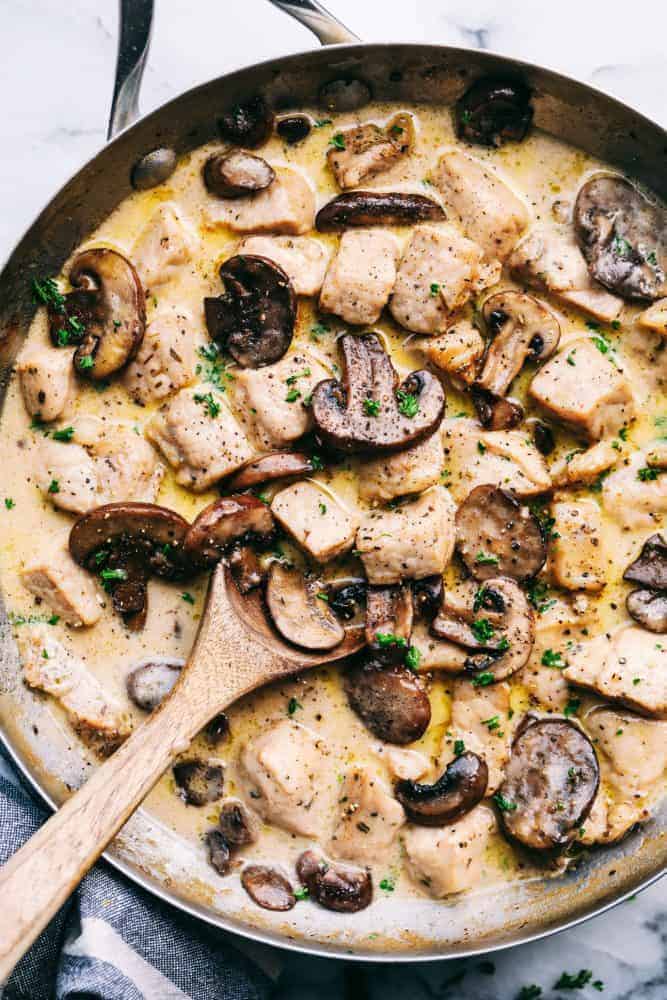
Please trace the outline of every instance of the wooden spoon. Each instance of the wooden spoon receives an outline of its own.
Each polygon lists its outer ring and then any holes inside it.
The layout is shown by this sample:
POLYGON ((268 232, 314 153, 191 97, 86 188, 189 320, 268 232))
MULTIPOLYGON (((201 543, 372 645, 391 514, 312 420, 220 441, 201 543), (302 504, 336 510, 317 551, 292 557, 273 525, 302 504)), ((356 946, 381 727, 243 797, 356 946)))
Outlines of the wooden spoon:
POLYGON ((310 654, 290 646, 272 629, 263 610, 261 595, 255 593, 242 598, 222 563, 211 576, 206 605, 194 647, 175 687, 162 704, 90 778, 0 870, 0 982, 4 983, 11 971, 175 757, 186 750, 190 741, 213 716, 247 693, 271 681, 323 663, 340 660, 364 645, 363 629, 349 629, 345 640, 334 650, 310 654))

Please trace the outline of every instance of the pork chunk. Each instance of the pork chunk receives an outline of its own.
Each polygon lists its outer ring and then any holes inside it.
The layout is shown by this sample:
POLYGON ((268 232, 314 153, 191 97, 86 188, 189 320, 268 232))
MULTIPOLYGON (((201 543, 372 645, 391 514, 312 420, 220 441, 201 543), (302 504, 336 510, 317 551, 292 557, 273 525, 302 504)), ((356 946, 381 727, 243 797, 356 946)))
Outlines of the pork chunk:
POLYGON ((320 296, 320 309, 324 312, 333 313, 352 325, 364 325, 376 322, 387 302, 394 286, 398 253, 398 242, 390 232, 380 229, 357 229, 346 231, 341 238, 337 253, 327 270, 320 296))
POLYGON ((377 748, 378 757, 385 762, 392 777, 398 779, 417 780, 425 775, 429 768, 429 760, 420 752, 386 744, 379 744, 377 748))
POLYGON ((345 190, 356 187, 365 180, 388 169, 403 155, 403 149, 400 143, 390 136, 376 124, 366 123, 336 134, 337 143, 331 146, 327 152, 327 161, 340 188, 345 190))
POLYGON ((359 519, 315 483, 304 481, 288 486, 274 496, 271 506, 272 513, 280 524, 294 539, 303 548, 318 562, 325 563, 350 550, 353 546, 359 519))
POLYGON ((270 259, 283 269, 290 279, 296 295, 311 296, 319 294, 322 286, 330 255, 329 249, 318 240, 311 237, 277 236, 251 236, 242 241, 236 251, 237 254, 257 255, 270 259))
POLYGON ((183 268, 190 264, 198 248, 198 240, 190 223, 174 203, 166 202, 159 207, 137 239, 132 252, 132 258, 144 288, 152 291, 179 276, 183 268))
POLYGON ((204 210, 205 222, 211 229, 223 224, 238 233, 267 233, 296 235, 305 233, 313 227, 315 211, 315 194, 309 180, 297 169, 284 166, 275 167, 276 178, 269 187, 247 197, 230 199, 209 197, 204 210))
POLYGON ((637 324, 641 327, 652 331, 659 334, 663 337, 667 337, 667 298, 663 298, 653 303, 637 317, 637 324))
POLYGON ((476 292, 497 282, 500 275, 500 266, 497 261, 485 262, 484 253, 480 246, 460 234, 453 226, 445 224, 440 226, 418 225, 414 230, 400 264, 390 305, 391 314, 399 324, 409 330, 424 334, 432 334, 444 331, 451 325, 451 314, 466 303, 476 292))
POLYGON ((593 441, 615 433, 635 416, 635 401, 629 380, 611 361, 608 356, 600 352, 590 338, 582 338, 571 342, 537 372, 530 386, 530 395, 552 416, 584 434, 593 441), (568 358, 573 359, 575 364, 568 362, 568 358))
POLYGON ((211 394, 209 386, 200 385, 190 389, 183 389, 159 410, 146 427, 146 435, 158 447, 174 470, 177 483, 197 492, 203 492, 220 479, 233 472, 253 457, 255 453, 241 426, 221 397, 215 395, 213 409, 207 399, 211 394))
POLYGON ((563 501, 552 504, 553 528, 550 565, 557 583, 567 590, 599 591, 605 586, 607 565, 607 559, 603 545, 602 522, 600 508, 594 500, 581 499, 576 501, 563 501))
POLYGON ((235 374, 237 389, 244 396, 246 412, 250 412, 254 425, 255 434, 262 447, 270 449, 290 444, 311 429, 313 423, 310 409, 304 404, 309 398, 316 384, 330 376, 324 366, 306 351, 287 355, 275 364, 258 369, 239 369, 235 374))
POLYGON ((267 821, 291 833, 322 839, 329 828, 333 791, 329 777, 330 766, 327 760, 329 751, 323 740, 310 730, 288 719, 284 719, 261 733, 245 746, 241 755, 241 766, 253 788, 252 807, 267 821))
POLYGON ((579 594, 571 598, 549 597, 537 605, 542 609, 535 617, 535 641, 529 661, 520 673, 520 681, 528 693, 531 703, 549 712, 562 712, 570 698, 570 691, 562 671, 568 641, 573 641, 597 627, 598 620, 587 599, 579 594), (561 659, 553 663, 553 657, 548 657, 543 661, 545 651, 561 652, 561 659))
POLYGON ((529 215, 526 205, 495 172, 474 158, 457 150, 449 150, 440 159, 433 175, 432 182, 442 195, 449 218, 458 220, 465 233, 480 246, 487 256, 504 261, 529 223, 529 215))
POLYGON ((419 579, 436 574, 442 574, 452 558, 455 539, 455 518, 456 507, 448 491, 443 486, 435 486, 416 499, 392 510, 373 510, 366 514, 357 533, 356 547, 362 560, 369 582, 374 585, 397 584, 406 579, 419 579))
POLYGON ((452 703, 451 718, 443 746, 442 763, 446 766, 454 757, 454 740, 462 740, 466 750, 477 754, 486 761, 489 774, 486 796, 493 795, 503 781, 505 765, 509 757, 512 734, 512 724, 509 718, 510 700, 510 685, 503 682, 484 688, 474 688, 467 679, 454 682, 452 686, 452 703))
POLYGON ((59 538, 46 544, 40 543, 37 549, 27 561, 21 573, 21 580, 26 589, 45 604, 67 624, 76 627, 94 625, 101 616, 100 600, 92 579, 70 556, 68 544, 69 532, 65 538, 59 538))
POLYGON ((107 756, 115 750, 129 734, 130 726, 121 705, 106 693, 81 660, 63 646, 55 637, 50 626, 38 625, 22 632, 18 640, 25 682, 31 687, 49 694, 61 704, 73 729, 85 743, 102 756, 107 756))
POLYGON ((619 452, 607 441, 600 441, 583 451, 568 455, 561 459, 550 468, 550 475, 555 486, 567 486, 581 483, 586 484, 594 483, 602 473, 606 472, 614 466, 619 458, 619 452))
POLYGON ((437 430, 432 436, 404 450, 387 456, 366 460, 361 466, 359 472, 359 493, 362 499, 370 501, 388 501, 400 496, 418 493, 439 482, 444 462, 444 452, 441 433, 437 430))
POLYGON ((337 807, 338 819, 331 838, 330 849, 334 856, 364 864, 381 861, 394 844, 397 833, 405 819, 403 808, 391 794, 381 779, 364 768, 357 768, 347 773, 341 786, 337 807))
POLYGON ((451 376, 455 381, 467 386, 474 381, 479 363, 484 355, 485 343, 477 328, 468 320, 461 319, 452 326, 449 326, 445 333, 424 342, 420 345, 431 363, 451 376))
POLYGON ((28 346, 18 359, 17 366, 24 403, 29 413, 45 422, 54 420, 61 416, 71 397, 74 382, 73 365, 73 350, 51 347, 40 344, 28 346))
POLYGON ((568 664, 562 673, 568 682, 593 690, 604 698, 618 702, 645 715, 662 719, 667 718, 667 645, 657 642, 655 635, 636 626, 623 626, 613 636, 601 635, 590 641, 577 643, 568 651, 567 658, 568 664))
POLYGON ((642 470, 648 467, 648 456, 641 452, 635 452, 621 465, 608 476, 603 485, 603 503, 605 511, 613 517, 624 530, 654 529, 660 527, 662 517, 667 511, 667 476, 658 475, 656 479, 647 479, 643 477, 642 470))
POLYGON ((127 368, 122 378, 130 396, 141 405, 162 399, 194 381, 197 362, 198 339, 193 330, 193 321, 191 315, 173 310, 163 310, 153 318, 146 328, 143 340, 136 357, 127 368))
POLYGON ((440 828, 409 826, 404 836, 408 867, 415 881, 426 885, 430 894, 436 898, 442 898, 474 887, 481 879, 485 853, 496 825, 492 811, 483 805, 479 805, 454 823, 440 828))
POLYGON ((410 640, 412 646, 416 648, 419 654, 419 672, 427 672, 433 670, 441 670, 446 673, 461 674, 466 668, 466 662, 470 652, 461 646, 447 640, 436 638, 430 634, 429 625, 423 621, 417 621, 414 625, 410 640))

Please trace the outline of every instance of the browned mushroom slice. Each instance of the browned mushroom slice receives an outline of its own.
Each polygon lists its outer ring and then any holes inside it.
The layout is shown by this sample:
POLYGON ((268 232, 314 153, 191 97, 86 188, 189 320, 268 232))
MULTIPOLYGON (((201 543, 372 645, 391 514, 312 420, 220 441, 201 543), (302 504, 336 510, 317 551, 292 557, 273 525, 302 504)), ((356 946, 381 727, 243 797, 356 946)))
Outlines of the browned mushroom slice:
POLYGON ((329 650, 339 645, 345 637, 345 629, 330 609, 327 601, 320 596, 323 592, 321 583, 316 580, 308 579, 298 570, 288 568, 277 562, 270 567, 266 593, 267 606, 274 624, 282 636, 295 645, 310 650, 329 650))
POLYGON ((660 533, 655 533, 646 540, 638 557, 624 572, 623 579, 653 590, 667 590, 667 543, 660 533))
POLYGON ((390 226, 412 225, 422 222, 444 220, 445 214, 440 205, 432 199, 422 195, 403 192, 384 192, 355 190, 335 197, 320 209, 316 217, 316 228, 322 232, 340 231, 350 227, 366 227, 375 225, 390 226))
POLYGON ((227 715, 223 711, 214 716, 205 727, 204 732, 206 740, 212 747, 216 747, 230 738, 231 733, 229 720, 227 715))
POLYGON ((508 290, 490 296, 484 303, 482 312, 493 338, 487 348, 482 370, 475 384, 496 396, 504 396, 526 360, 541 361, 547 360, 557 348, 560 338, 560 325, 556 316, 534 297, 522 292, 508 290))
POLYGON ((373 587, 369 586, 366 595, 366 621, 365 630, 367 643, 372 649, 375 656, 385 662, 402 661, 412 632, 413 612, 412 594, 408 586, 373 587))
POLYGON ((629 300, 656 299, 667 295, 667 212, 661 204, 651 202, 626 180, 618 176, 599 175, 584 183, 577 196, 574 212, 575 229, 579 245, 586 259, 591 276, 613 292, 629 300))
POLYGON ((105 379, 125 366, 137 353, 145 332, 145 301, 143 288, 134 267, 123 255, 107 248, 96 248, 79 253, 71 266, 69 278, 75 291, 64 297, 64 312, 52 310, 50 314, 51 335, 55 344, 79 343, 73 359, 75 368, 81 376, 93 380, 105 379))
POLYGON ((277 119, 275 126, 276 132, 281 139, 290 145, 294 145, 304 140, 310 134, 312 127, 312 120, 306 115, 300 114, 284 115, 277 119))
POLYGON ((262 865, 249 865, 243 871, 240 879, 244 889, 257 905, 265 909, 275 911, 286 911, 292 909, 296 903, 296 898, 292 887, 288 880, 278 870, 262 865))
POLYGON ((627 609, 632 618, 649 631, 660 634, 667 634, 667 592, 656 592, 645 589, 638 589, 629 594, 626 601, 627 609))
POLYGON ((473 385, 471 392, 473 402, 481 424, 486 428, 493 431, 504 430, 510 430, 517 427, 524 421, 524 410, 521 404, 516 400, 495 395, 477 386, 473 385))
POLYGON ((480 581, 499 576, 505 576, 522 581, 532 578, 540 571, 546 561, 546 546, 540 524, 536 516, 509 492, 491 484, 484 484, 473 489, 458 509, 456 516, 456 547, 468 570, 475 579, 480 581))
POLYGON ((242 150, 235 150, 225 153, 215 154, 207 159, 203 169, 203 177, 206 188, 212 194, 221 198, 239 198, 268 188, 275 179, 275 171, 264 159, 242 150))
POLYGON ((548 424, 536 418, 531 418, 526 423, 531 430, 533 441, 540 454, 547 456, 552 453, 555 447, 555 439, 553 430, 548 424))
POLYGON ((135 705, 144 711, 151 712, 166 698, 179 678, 184 661, 180 660, 155 660, 140 665, 128 674, 126 681, 128 696, 135 705))
POLYGON ((371 873, 363 869, 328 861, 314 851, 309 850, 300 855, 296 865, 297 874, 301 882, 308 890, 309 897, 323 907, 336 912, 356 912, 365 908, 371 903, 373 891, 371 873))
POLYGON ((375 334, 358 335, 342 336, 340 341, 345 365, 345 381, 325 380, 317 385, 312 395, 312 412, 319 435, 332 447, 349 452, 369 451, 386 453, 405 448, 431 434, 440 422, 444 411, 445 399, 444 389, 438 379, 426 370, 412 372, 397 390, 397 375, 388 356, 375 334))
POLYGON ((326 590, 331 610, 343 621, 350 622, 355 618, 366 601, 367 581, 361 578, 346 578, 342 580, 327 584, 326 590))
POLYGON ((386 665, 376 659, 359 658, 345 677, 345 686, 350 705, 373 734, 384 741, 400 745, 410 743, 421 737, 428 727, 431 716, 431 708, 428 696, 420 680, 403 664, 386 665))
POLYGON ((247 494, 239 494, 225 497, 213 502, 201 511, 187 531, 184 544, 185 554, 195 564, 201 566, 209 566, 218 562, 227 547, 243 538, 256 538, 269 536, 274 531, 274 519, 268 506, 257 498, 247 494))
POLYGON ((505 831, 526 846, 540 850, 563 847, 574 838, 589 812, 599 786, 599 767, 594 749, 588 737, 576 726, 567 720, 541 719, 530 724, 515 738, 504 781, 494 799, 498 806, 505 831))
POLYGON ((521 141, 525 136, 532 122, 533 114, 528 86, 518 80, 481 78, 470 87, 457 102, 455 108, 455 120, 457 135, 465 141, 480 145, 498 147, 509 141, 521 141))
POLYGON ((223 803, 220 814, 219 823, 219 829, 227 844, 236 847, 246 846, 255 842, 258 836, 259 825, 257 820, 239 800, 231 799, 223 803))
POLYGON ((209 764, 200 760, 186 760, 173 765, 173 775, 182 797, 187 804, 199 807, 218 800, 223 794, 224 776, 222 766, 209 764))
POLYGON ((450 824, 473 808, 485 796, 488 780, 488 769, 485 761, 474 753, 464 752, 452 761, 438 780, 433 784, 424 784, 409 780, 399 781, 395 786, 396 797, 404 808, 408 818, 411 822, 426 826, 438 826, 450 824))
POLYGON ((299 452, 289 452, 285 451, 268 454, 252 460, 243 466, 224 484, 225 488, 235 491, 242 491, 267 482, 292 476, 310 475, 316 468, 316 464, 309 455, 299 452))
POLYGON ((278 265, 266 258, 250 255, 237 255, 227 260, 220 268, 220 276, 225 287, 225 293, 217 298, 207 297, 204 301, 206 321, 210 336, 225 348, 242 367, 257 368, 277 362, 285 354, 291 343, 296 317, 296 297, 288 275, 278 265))
POLYGON ((223 115, 219 123, 219 128, 223 139, 233 144, 250 148, 255 148, 265 143, 271 134, 273 126, 273 113, 261 96, 257 95, 248 100, 235 106, 223 115))
POLYGON ((246 594, 260 586, 264 582, 265 574, 255 550, 248 544, 235 545, 228 554, 228 562, 235 584, 241 594, 246 594))
POLYGON ((444 593, 443 579, 441 575, 436 575, 412 582, 414 607, 415 613, 426 620, 431 621, 439 611, 443 601, 444 593))
POLYGON ((230 848, 220 831, 214 829, 207 832, 204 839, 208 850, 208 859, 210 864, 219 875, 223 876, 229 873, 231 858, 231 853, 230 848))

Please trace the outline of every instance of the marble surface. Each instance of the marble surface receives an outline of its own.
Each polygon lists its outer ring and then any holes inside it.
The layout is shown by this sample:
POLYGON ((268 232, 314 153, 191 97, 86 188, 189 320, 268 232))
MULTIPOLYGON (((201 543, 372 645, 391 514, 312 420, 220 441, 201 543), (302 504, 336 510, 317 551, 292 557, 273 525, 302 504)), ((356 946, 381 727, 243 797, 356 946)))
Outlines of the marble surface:
MULTIPOLYGON (((4 138, 0 163, 0 259, 4 259, 33 216, 70 173, 103 144, 115 61, 117 21, 116 3, 96 0, 0 0, 3 57, 0 63, 0 114, 4 138)), ((424 40, 489 49, 544 64, 590 82, 630 102, 655 119, 667 125, 667 64, 664 47, 667 11, 663 0, 562 0, 548 5, 526 0, 329 0, 329 8, 365 40, 424 40)), ((281 1000, 342 998, 353 979, 370 1000, 459 1000, 515 1000, 524 985, 542 986, 541 999, 602 996, 609 1000, 665 1000, 667 996, 667 883, 663 882, 601 917, 551 939, 494 954, 491 966, 480 967, 480 960, 405 967, 373 966, 355 972, 337 962, 288 958, 278 991, 281 1000), (554 985, 563 970, 574 973, 587 968, 605 985, 601 994, 590 985, 576 992, 556 990, 554 985)), ((316 42, 307 30, 261 0, 245 0, 240 4, 216 0, 157 0, 157 16, 142 98, 142 111, 148 111, 189 86, 251 61, 312 47, 316 42)))

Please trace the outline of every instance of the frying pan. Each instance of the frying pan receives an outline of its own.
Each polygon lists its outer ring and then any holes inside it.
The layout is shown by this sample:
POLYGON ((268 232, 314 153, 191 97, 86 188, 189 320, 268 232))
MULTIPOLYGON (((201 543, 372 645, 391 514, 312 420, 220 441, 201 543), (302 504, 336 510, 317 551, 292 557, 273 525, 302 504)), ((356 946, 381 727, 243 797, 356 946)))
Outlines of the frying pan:
MULTIPOLYGON (((35 311, 29 293, 31 278, 59 272, 70 253, 131 191, 131 167, 156 147, 172 149, 180 156, 214 137, 220 111, 259 92, 280 109, 314 104, 321 84, 343 77, 364 79, 378 101, 452 103, 479 75, 519 76, 532 89, 536 126, 626 171, 667 200, 666 131, 631 108, 586 85, 543 68, 488 52, 425 44, 363 44, 314 0, 271 0, 310 28, 325 47, 252 65, 188 91, 136 123, 138 90, 150 39, 152 0, 122 0, 118 64, 107 146, 62 187, 27 231, 0 273, 0 404, 4 399, 12 365, 35 311)), ((537 939, 597 914, 660 878, 667 860, 667 803, 649 823, 613 847, 583 855, 578 865, 556 879, 542 878, 485 889, 451 902, 383 899, 380 907, 345 916, 310 906, 297 907, 288 914, 267 913, 251 905, 234 879, 218 880, 203 859, 199 845, 186 843, 141 810, 127 823, 105 856, 110 863, 155 895, 208 922, 256 940, 317 954, 392 961, 460 957, 537 939)), ((85 778, 86 762, 38 699, 21 684, 17 652, 4 608, 0 615, 0 737, 22 774, 53 808, 85 778)))

